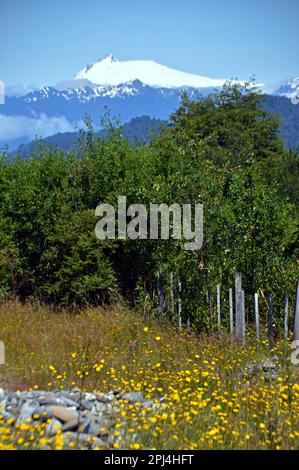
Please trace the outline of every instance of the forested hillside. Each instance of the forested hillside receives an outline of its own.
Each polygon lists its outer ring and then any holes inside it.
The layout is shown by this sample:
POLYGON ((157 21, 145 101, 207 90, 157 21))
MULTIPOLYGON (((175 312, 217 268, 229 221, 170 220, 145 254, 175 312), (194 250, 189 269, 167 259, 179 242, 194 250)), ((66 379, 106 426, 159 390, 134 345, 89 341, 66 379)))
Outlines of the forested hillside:
POLYGON ((277 96, 269 95, 265 95, 265 102, 262 106, 263 108, 276 115, 280 116, 281 124, 280 128, 281 132, 281 135, 284 140, 286 147, 287 147, 293 150, 298 150, 299 146, 299 108, 298 104, 293 104, 288 98, 277 96))
MULTIPOLYGON (((288 98, 271 95, 264 95, 264 100, 261 101, 261 108, 279 117, 280 121, 280 134, 286 147, 295 151, 299 148, 299 106, 294 105, 288 98)), ((160 129, 160 125, 167 122, 146 115, 144 116, 139 116, 122 125, 122 135, 129 140, 133 145, 138 141, 141 143, 147 143, 151 138, 152 134, 158 133, 160 129)), ((56 134, 43 139, 38 139, 30 143, 19 145, 15 153, 19 152, 24 159, 28 156, 37 151, 40 142, 46 146, 53 146, 65 151, 73 151, 78 149, 78 143, 80 136, 80 132, 66 132, 56 134)), ((107 131, 103 130, 97 133, 97 137, 101 139, 107 137, 107 131)))
MULTIPOLYGON (((81 148, 80 143, 84 137, 84 133, 76 132, 69 132, 56 134, 43 139, 37 139, 28 144, 23 144, 19 146, 15 153, 19 153, 22 158, 26 158, 34 153, 38 152, 38 149, 41 144, 47 147, 55 147, 66 152, 73 151, 77 151, 81 148)), ((153 134, 159 133, 161 125, 166 122, 147 116, 141 116, 133 119, 127 123, 123 123, 121 131, 122 135, 133 145, 137 143, 144 144, 148 142, 153 134)), ((107 138, 109 132, 105 129, 94 133, 94 138, 101 139, 107 138)))

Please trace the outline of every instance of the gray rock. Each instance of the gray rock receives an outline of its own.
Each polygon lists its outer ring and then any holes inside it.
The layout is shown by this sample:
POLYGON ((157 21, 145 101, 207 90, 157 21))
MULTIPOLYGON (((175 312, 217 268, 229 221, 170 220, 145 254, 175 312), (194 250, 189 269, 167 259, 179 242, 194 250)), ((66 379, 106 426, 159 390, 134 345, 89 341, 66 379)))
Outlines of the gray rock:
POLYGON ((122 395, 121 398, 130 402, 131 403, 142 402, 145 400, 143 395, 142 392, 130 392, 122 395))
POLYGON ((7 398, 7 405, 18 407, 18 406, 23 404, 24 402, 25 401, 21 401, 17 398, 7 398))
POLYGON ((250 363, 245 370, 245 374, 244 375, 251 377, 258 374, 260 372, 261 368, 260 366, 254 363, 250 363))
POLYGON ((62 429, 63 432, 69 431, 73 431, 77 430, 79 422, 79 419, 77 418, 75 418, 63 424, 62 429))
POLYGON ((44 396, 44 395, 46 392, 34 390, 35 391, 28 391, 22 392, 19 394, 19 398, 25 401, 33 400, 39 397, 40 396, 44 396))
POLYGON ((78 393, 70 393, 68 397, 67 398, 77 403, 82 399, 82 395, 78 393))
POLYGON ((98 420, 94 419, 90 421, 90 425, 88 431, 88 433, 93 435, 95 436, 99 436, 103 437, 109 435, 109 430, 112 426, 112 422, 108 420, 104 419, 103 419, 98 420))
POLYGON ((102 426, 98 423, 96 421, 92 421, 89 426, 88 429, 88 433, 94 436, 99 436, 101 432, 102 426))
POLYGON ((54 416, 52 412, 44 406, 43 406, 36 408, 33 414, 33 418, 37 420, 42 422, 46 422, 48 419, 52 419, 54 416), (35 418, 35 416, 38 416, 38 418, 35 418))
POLYGON ((113 405, 110 403, 106 403, 105 405, 105 409, 104 414, 108 414, 108 415, 112 414, 113 410, 113 405))
MULTIPOLYGON (((64 436, 64 441, 67 443, 71 442, 71 441, 80 443, 85 444, 89 447, 93 444, 92 443, 97 441, 97 437, 95 440, 94 436, 93 436, 88 433, 84 433, 66 432, 64 436)), ((102 440, 99 439, 98 442, 102 443, 105 445, 102 440)))
POLYGON ((6 421, 13 418, 14 420, 14 416, 8 411, 4 410, 0 412, 3 417, 4 421, 6 421))
POLYGON ((84 431, 87 432, 93 435, 100 435, 104 436, 108 434, 109 432, 108 430, 113 426, 114 422, 114 421, 110 419, 105 416, 101 416, 95 415, 87 411, 86 411, 82 413, 82 420, 83 418, 87 420, 88 420, 89 424, 88 430, 84 431))
POLYGON ((18 401, 19 399, 19 394, 16 392, 8 392, 8 393, 7 397, 8 401, 12 401, 13 400, 18 401))
POLYGON ((279 369, 279 365, 271 360, 266 360, 262 365, 262 370, 265 372, 277 371, 279 369))
POLYGON ((88 433, 90 425, 90 421, 88 416, 82 416, 79 423, 78 430, 81 433, 88 433))
POLYGON ((60 395, 63 399, 64 398, 75 401, 78 399, 76 398, 80 396, 80 393, 73 393, 72 391, 68 391, 62 390, 60 391, 60 395))
POLYGON ((277 370, 272 369, 274 370, 269 370, 269 371, 264 373, 263 376, 265 381, 268 382, 272 382, 277 380, 278 378, 278 374, 277 370))
POLYGON ((279 364, 278 362, 279 358, 274 356, 272 359, 268 359, 263 362, 259 364, 253 363, 248 364, 243 374, 241 374, 241 378, 250 379, 256 376, 262 376, 267 381, 277 380, 277 373, 279 369, 279 364))
POLYGON ((15 416, 20 414, 21 410, 22 407, 12 406, 14 405, 7 405, 6 408, 6 410, 10 413, 15 416))
POLYGON ((97 393, 95 394, 98 401, 104 403, 110 403, 112 402, 117 398, 112 394, 97 393))
POLYGON ((65 443, 68 444, 71 442, 76 442, 77 440, 78 433, 69 431, 68 431, 63 434, 63 438, 65 443))
POLYGON ((7 401, 4 397, 4 399, 0 401, 0 408, 5 408, 7 404, 7 401))
POLYGON ((80 402, 81 409, 84 409, 89 411, 92 410, 93 406, 93 404, 89 401, 85 399, 82 399, 80 402))
POLYGON ((69 407, 76 410, 77 409, 79 408, 79 403, 76 401, 72 399, 66 397, 62 397, 62 400, 65 406, 69 407))
POLYGON ((42 405, 51 405, 64 406, 65 404, 63 400, 64 399, 59 398, 51 397, 42 396, 44 397, 39 397, 38 400, 41 406, 42 405))
POLYGON ((142 403, 142 408, 152 408, 154 405, 154 400, 147 400, 143 402, 142 403))
POLYGON ((29 422, 32 421, 32 416, 37 408, 38 408, 37 404, 34 402, 29 402, 27 403, 26 403, 22 406, 21 411, 16 421, 16 424, 22 424, 27 421, 29 422))
POLYGON ((85 433, 79 433, 78 436, 78 440, 81 442, 86 442, 87 440, 91 440, 94 436, 89 435, 91 434, 85 433))
MULTIPOLYGON (((35 421, 41 423, 46 422, 46 435, 53 438, 58 432, 62 432, 65 444, 73 440, 80 449, 98 448, 103 449, 111 448, 113 444, 123 438, 126 429, 120 429, 120 436, 116 438, 112 432, 115 422, 114 415, 119 406, 119 399, 121 398, 129 403, 140 403, 142 408, 159 408, 164 397, 156 404, 151 400, 147 400, 141 392, 132 391, 121 395, 117 389, 107 393, 96 393, 82 392, 78 389, 67 390, 41 391, 36 390, 28 392, 5 392, 0 387, 0 405, 3 409, 4 425, 11 429, 16 424, 35 421), (9 419, 13 420, 8 426, 7 422, 9 419)), ((277 370, 272 367, 268 368, 266 373, 260 364, 260 372, 265 375, 265 380, 272 379, 277 370)), ((134 440, 134 434, 129 436, 134 440)), ((50 443, 47 448, 52 448, 50 443)))
POLYGON ((53 416, 63 422, 67 422, 72 420, 76 418, 78 418, 78 413, 74 410, 73 409, 61 406, 53 405, 47 406, 47 410, 53 414, 53 416))
POLYGON ((45 430, 46 434, 49 436, 54 436, 62 429, 62 425, 60 421, 59 420, 54 418, 51 421, 47 426, 45 430))
POLYGON ((98 437, 92 441, 91 446, 92 449, 97 448, 103 449, 107 449, 108 447, 107 443, 106 443, 101 439, 98 437))
POLYGON ((92 401, 93 401, 97 400, 96 395, 93 393, 85 392, 84 395, 85 400, 92 401))
POLYGON ((106 405, 104 403, 97 401, 95 402, 94 402, 92 411, 96 413, 101 415, 102 414, 104 413, 106 409, 106 405))

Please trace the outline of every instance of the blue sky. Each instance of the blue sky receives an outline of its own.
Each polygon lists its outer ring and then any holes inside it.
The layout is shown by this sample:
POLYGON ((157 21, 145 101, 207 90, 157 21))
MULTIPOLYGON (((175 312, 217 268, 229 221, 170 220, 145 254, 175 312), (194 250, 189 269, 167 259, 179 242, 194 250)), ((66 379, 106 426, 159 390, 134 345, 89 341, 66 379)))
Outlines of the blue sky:
POLYGON ((163 0, 157 1, 113 0, 109 1, 95 0, 0 0, 0 79, 9 84, 19 83, 40 85, 53 84, 66 79, 71 79, 79 69, 109 52, 119 59, 152 59, 163 64, 188 72, 215 77, 247 79, 253 75, 261 82, 271 83, 299 75, 299 30, 298 26, 299 0, 163 0))

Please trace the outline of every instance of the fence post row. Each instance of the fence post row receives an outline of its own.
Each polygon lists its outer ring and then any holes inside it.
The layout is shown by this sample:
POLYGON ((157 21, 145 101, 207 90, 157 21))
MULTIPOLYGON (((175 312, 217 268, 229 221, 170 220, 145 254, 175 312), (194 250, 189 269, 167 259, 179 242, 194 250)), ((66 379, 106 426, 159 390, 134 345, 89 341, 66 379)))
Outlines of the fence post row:
MULTIPOLYGON (((245 302, 245 293, 242 287, 242 276, 240 272, 235 272, 235 310, 233 300, 233 289, 229 287, 229 329, 231 339, 235 331, 237 341, 244 345, 246 333, 245 302), (235 322, 234 319, 234 310, 235 312, 235 322)), ((294 319, 293 340, 299 342, 299 282, 298 280, 296 286, 294 319)), ((274 324, 273 301, 272 292, 269 296, 269 315, 268 332, 270 349, 273 349, 274 343, 274 324)), ((289 335, 289 294, 286 293, 284 299, 284 339, 286 343, 289 335)), ((161 272, 159 272, 158 285, 158 305, 163 312, 166 303, 165 294, 165 288, 161 272)), ((260 341, 259 296, 257 292, 254 295, 254 306, 255 320, 256 340, 260 341)), ((182 286, 181 279, 178 277, 178 297, 177 301, 178 315, 178 325, 180 331, 182 328, 182 286)), ((216 289, 217 297, 216 301, 217 305, 217 321, 218 329, 220 329, 222 317, 221 308, 221 285, 217 284, 216 289)), ((170 272, 170 290, 171 310, 174 315, 175 312, 175 296, 174 277, 173 272, 170 272)), ((187 329, 191 326, 189 313, 186 320, 187 329)))

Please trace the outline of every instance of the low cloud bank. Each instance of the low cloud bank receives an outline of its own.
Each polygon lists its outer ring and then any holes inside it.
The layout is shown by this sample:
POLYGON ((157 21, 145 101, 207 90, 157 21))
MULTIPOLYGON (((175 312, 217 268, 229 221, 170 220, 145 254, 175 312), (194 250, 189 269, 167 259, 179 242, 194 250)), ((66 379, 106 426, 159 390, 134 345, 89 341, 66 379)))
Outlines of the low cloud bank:
POLYGON ((41 137, 43 138, 61 132, 72 132, 75 130, 73 125, 63 116, 55 117, 49 117, 45 114, 42 114, 36 117, 29 118, 25 116, 8 116, 0 114, 0 142, 6 142, 24 137, 30 140, 41 137))

